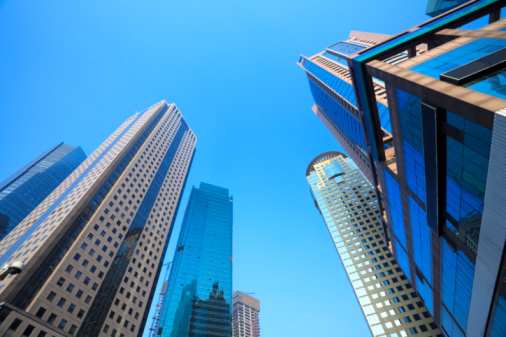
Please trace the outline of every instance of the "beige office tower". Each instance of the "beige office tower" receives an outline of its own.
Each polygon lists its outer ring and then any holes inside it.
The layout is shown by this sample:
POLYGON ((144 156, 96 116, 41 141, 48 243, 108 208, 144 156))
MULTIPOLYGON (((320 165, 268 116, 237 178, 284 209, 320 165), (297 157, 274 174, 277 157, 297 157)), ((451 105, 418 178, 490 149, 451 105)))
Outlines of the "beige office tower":
POLYGON ((237 290, 233 295, 233 314, 232 319, 233 333, 233 337, 260 337, 260 327, 259 320, 260 304, 259 300, 247 294, 237 290))
POLYGON ((27 266, 20 274, 8 277, 0 283, 0 336, 108 336, 117 337, 138 336, 142 334, 168 242, 194 152, 196 138, 176 106, 162 101, 128 119, 0 243, 0 265, 21 261, 27 266))
MULTIPOLYGON (((324 219, 373 336, 380 337, 401 337, 415 335, 426 337, 442 336, 421 299, 414 291, 408 279, 393 257, 385 243, 378 205, 374 190, 354 162, 343 154, 338 152, 327 152, 316 157, 307 168, 306 175, 316 205, 324 219)), ((335 321, 337 325, 347 323, 335 321)))

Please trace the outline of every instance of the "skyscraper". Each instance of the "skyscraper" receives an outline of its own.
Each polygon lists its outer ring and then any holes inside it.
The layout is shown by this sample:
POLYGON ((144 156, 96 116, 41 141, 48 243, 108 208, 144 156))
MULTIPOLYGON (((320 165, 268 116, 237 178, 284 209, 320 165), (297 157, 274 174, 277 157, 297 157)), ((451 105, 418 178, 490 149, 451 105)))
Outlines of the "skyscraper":
POLYGON ((26 264, 24 272, 0 282, 0 300, 3 304, 0 313, 0 332, 17 335, 51 336, 137 336, 142 334, 169 238, 193 155, 196 138, 175 105, 162 101, 128 119, 0 243, 0 264, 22 261, 26 264))
POLYGON ((232 199, 227 189, 201 182, 200 188, 193 187, 186 209, 167 287, 157 335, 167 337, 182 337, 231 336, 232 270, 232 199))
MULTIPOLYGON (((302 57, 300 64, 306 71, 310 80, 317 77, 316 87, 310 82, 318 109, 329 113, 328 102, 333 102, 347 116, 355 115, 361 126, 361 138, 369 163, 361 166, 370 169, 367 177, 375 188, 384 223, 385 235, 397 260, 432 314, 436 323, 446 336, 505 336, 506 330, 506 259, 503 253, 506 241, 505 210, 505 181, 506 103, 504 66, 506 41, 506 26, 504 1, 484 0, 470 2, 379 43, 346 56, 343 68, 338 61, 328 61, 336 69, 344 68, 348 71, 358 109, 354 110, 334 99, 347 93, 332 85, 335 71, 321 65, 312 70, 313 60, 302 57), (382 89, 392 133, 386 134, 378 94, 382 89), (458 28, 487 16, 490 24, 477 30, 458 28), (328 73, 327 77, 317 74, 319 68, 328 73)), ((349 130, 339 128, 345 134, 350 134, 349 130)))
MULTIPOLYGON (((339 152, 327 152, 316 157, 307 168, 306 175, 317 208, 323 217, 354 291, 373 335, 395 337, 411 335, 430 336, 441 336, 430 314, 412 287, 408 279, 386 246, 377 200, 373 188, 352 160, 339 152)), ((407 256, 403 256, 399 263, 407 263, 407 256)))
POLYGON ((260 304, 259 300, 247 294, 237 290, 233 295, 233 312, 232 317, 233 337, 260 337, 260 324, 259 320, 260 304))
POLYGON ((61 143, 49 149, 12 175, 0 184, 0 241, 15 227, 69 175, 86 159, 86 155, 80 147, 74 147, 61 143))

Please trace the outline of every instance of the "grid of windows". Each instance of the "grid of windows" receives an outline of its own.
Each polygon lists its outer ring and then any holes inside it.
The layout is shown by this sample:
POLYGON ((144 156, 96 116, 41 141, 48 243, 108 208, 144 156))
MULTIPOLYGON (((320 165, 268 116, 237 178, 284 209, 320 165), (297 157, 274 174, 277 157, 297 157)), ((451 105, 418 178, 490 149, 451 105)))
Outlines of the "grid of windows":
POLYGON ((433 322, 431 316, 413 290, 408 279, 387 248, 382 233, 382 227, 374 191, 351 159, 337 155, 332 158, 325 158, 313 165, 313 170, 308 174, 307 179, 316 202, 329 230, 331 236, 374 336, 407 336, 428 332, 427 336, 436 336, 440 334, 433 322), (327 175, 330 170, 325 170, 325 166, 339 164, 344 169, 344 174, 339 176, 327 175))
MULTIPOLYGON (((115 328, 108 331, 111 336, 114 330, 118 336, 135 336, 142 327, 149 303, 164 255, 167 241, 180 201, 180 197, 192 159, 196 140, 189 127, 182 138, 175 142, 178 127, 184 122, 176 107, 162 102, 132 117, 92 154, 84 167, 94 166, 91 170, 79 170, 78 174, 73 173, 74 182, 81 175, 86 175, 78 185, 66 184, 73 190, 61 199, 66 190, 61 189, 44 201, 37 214, 41 215, 58 199, 63 201, 34 232, 34 236, 57 219, 61 223, 65 223, 65 214, 75 205, 86 211, 70 226, 65 227, 64 242, 53 242, 55 249, 47 258, 53 267, 39 269, 47 275, 35 275, 38 287, 22 294, 31 296, 24 301, 31 304, 32 314, 70 334, 82 335, 81 326, 89 314, 92 304, 110 272, 115 258, 121 255, 122 243, 128 240, 127 232, 134 224, 133 220, 144 200, 150 200, 152 208, 142 214, 147 215, 144 228, 140 228, 137 248, 132 254, 128 268, 119 280, 120 286, 111 303, 104 301, 99 304, 107 310, 116 306, 122 311, 121 318, 114 316, 115 328), (88 205, 78 205, 78 200, 85 195, 88 189, 106 171, 113 180, 108 179, 88 205), (164 171, 162 180, 155 178, 165 157, 174 158, 164 171), (177 145, 175 151, 168 151, 172 141, 177 145), (159 191, 149 190, 156 181, 159 191)), ((103 327, 98 319, 87 325, 101 331, 106 325, 113 326, 107 318, 103 327)), ((9 247, 5 240, 0 245, 0 249, 9 247)), ((19 231, 12 239, 18 238, 24 231, 19 231)), ((28 226, 36 222, 29 218, 28 226)), ((8 278, 3 282, 8 284, 13 279, 8 278)), ((37 240, 31 236, 28 241, 37 240)))
POLYGON ((425 178, 424 153, 420 105, 421 99, 400 89, 396 89, 397 97, 398 109, 402 138, 402 144, 406 174, 406 181, 408 186, 420 199, 424 203, 426 203, 425 178))

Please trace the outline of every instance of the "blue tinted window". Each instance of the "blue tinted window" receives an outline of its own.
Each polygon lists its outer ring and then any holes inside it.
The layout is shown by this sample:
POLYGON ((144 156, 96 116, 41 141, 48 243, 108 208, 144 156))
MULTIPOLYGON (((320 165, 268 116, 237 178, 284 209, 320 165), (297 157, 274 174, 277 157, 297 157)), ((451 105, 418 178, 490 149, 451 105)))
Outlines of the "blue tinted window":
POLYGON ((409 205, 410 217, 412 233, 413 251, 415 263, 428 281, 432 284, 432 277, 431 248, 431 238, 430 229, 427 224, 427 217, 426 213, 416 202, 413 198, 409 197, 409 205))
POLYGON ((388 200, 390 213, 394 234, 402 245, 407 248, 406 242, 406 238, 403 217, 401 197, 399 185, 395 179, 385 170, 384 171, 385 178, 388 200))
POLYGON ((354 91, 352 85, 348 83, 337 77, 321 67, 309 60, 305 60, 304 67, 315 76, 331 88, 337 93, 344 98, 353 105, 357 108, 357 103, 354 91))
POLYGON ((407 254, 404 249, 399 243, 399 241, 395 240, 397 244, 396 248, 397 258, 398 263, 408 278, 409 279, 411 280, 411 277, 409 265, 409 260, 407 254))
POLYGON ((452 230, 475 254, 477 250, 484 196, 488 167, 488 159, 490 151, 491 135, 491 130, 459 116, 451 112, 447 112, 447 123, 459 129, 464 135, 464 142, 462 143, 447 135, 447 213, 459 223, 459 228, 452 230))
MULTIPOLYGON (((471 296, 474 274, 474 264, 462 251, 450 246, 447 241, 443 238, 442 281, 442 299, 451 314, 452 313, 460 327, 465 330, 467 325, 471 296)), ((448 326, 448 330, 456 330, 448 326)), ((443 326, 445 325, 443 320, 443 326)))
POLYGON ((417 290, 420 295, 424 301, 426 306, 429 311, 433 314, 433 299, 432 290, 427 282, 425 282, 416 276, 416 278, 417 290))
POLYGON ((503 290, 500 296, 498 302, 496 310, 493 321, 490 337, 501 337, 506 336, 506 295, 504 289, 506 285, 503 280, 502 286, 503 290))
POLYGON ((325 112, 328 118, 332 120, 336 127, 338 127, 341 131, 347 135, 349 139, 357 145, 359 149, 365 153, 366 145, 362 124, 354 117, 342 106, 337 102, 316 84, 309 79, 309 83, 312 94, 315 101, 325 112))
POLYGON ((506 67, 482 77, 474 81, 468 83, 463 86, 479 92, 480 92, 494 96, 502 99, 506 99, 506 67))
POLYGON ((348 66, 348 62, 346 58, 345 57, 341 57, 328 52, 325 52, 321 54, 323 56, 330 59, 335 61, 342 65, 346 66, 346 67, 348 66))
POLYGON ((414 71, 439 79, 439 75, 443 73, 468 63, 500 49, 506 47, 506 40, 500 39, 480 38, 476 40, 448 52, 442 55, 433 58, 411 68, 410 70, 414 71))
POLYGON ((339 42, 329 47, 328 49, 332 50, 345 55, 350 55, 355 53, 361 50, 366 48, 366 46, 361 46, 346 42, 339 42))
POLYGON ((425 178, 425 172, 423 150, 424 152, 420 105, 421 99, 402 90, 396 89, 401 131, 407 185, 420 199, 424 203, 426 203, 425 178))
POLYGON ((342 167, 340 166, 338 162, 334 162, 330 164, 323 167, 324 172, 328 179, 330 179, 337 175, 345 173, 342 167))

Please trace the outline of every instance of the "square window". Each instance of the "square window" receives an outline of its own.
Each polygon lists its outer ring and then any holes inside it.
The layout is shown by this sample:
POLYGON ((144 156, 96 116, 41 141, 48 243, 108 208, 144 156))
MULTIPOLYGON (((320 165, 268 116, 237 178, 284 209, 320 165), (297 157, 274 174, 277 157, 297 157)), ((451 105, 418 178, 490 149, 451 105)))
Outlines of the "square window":
POLYGON ((60 277, 58 281, 57 280, 57 285, 60 286, 62 286, 64 284, 65 280, 64 278, 60 277))
POLYGON ((73 266, 69 264, 65 270, 65 271, 69 273, 75 268, 73 266))
POLYGON ((85 304, 86 302, 87 304, 91 302, 92 297, 88 295, 85 300, 85 304))
POLYGON ((78 318, 82 318, 84 316, 85 312, 84 310, 80 309, 77 315, 78 318))
POLYGON ((68 308, 67 310, 69 313, 73 313, 73 311, 74 311, 76 307, 75 305, 71 303, 68 308))
POLYGON ((83 291, 82 290, 78 290, 76 294, 77 299, 78 298, 81 298, 83 294, 83 291))

